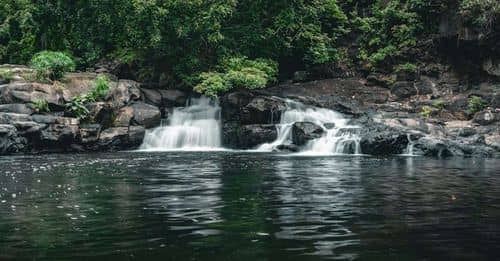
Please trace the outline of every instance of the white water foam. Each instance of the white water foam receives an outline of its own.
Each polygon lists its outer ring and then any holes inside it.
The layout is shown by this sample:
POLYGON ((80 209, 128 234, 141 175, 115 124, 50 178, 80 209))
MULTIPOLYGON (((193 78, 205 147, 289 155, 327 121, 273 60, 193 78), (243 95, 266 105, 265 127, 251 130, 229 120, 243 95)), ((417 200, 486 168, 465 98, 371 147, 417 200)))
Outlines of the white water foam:
POLYGON ((292 131, 294 123, 303 122, 311 122, 321 127, 326 132, 322 137, 311 141, 302 148, 299 155, 323 155, 352 154, 361 155, 359 129, 359 127, 347 125, 349 120, 340 113, 331 110, 320 108, 306 106, 300 103, 288 99, 287 104, 288 109, 282 113, 280 122, 277 126, 278 132, 278 137, 274 142, 263 144, 258 147, 258 151, 265 151, 267 152, 275 150, 279 145, 288 145, 292 144, 292 131))
POLYGON ((148 130, 140 150, 149 151, 206 151, 223 150, 221 139, 221 109, 217 102, 206 97, 194 98, 189 100, 187 106, 183 108, 175 108, 171 116, 167 125, 156 128, 152 130, 148 130))

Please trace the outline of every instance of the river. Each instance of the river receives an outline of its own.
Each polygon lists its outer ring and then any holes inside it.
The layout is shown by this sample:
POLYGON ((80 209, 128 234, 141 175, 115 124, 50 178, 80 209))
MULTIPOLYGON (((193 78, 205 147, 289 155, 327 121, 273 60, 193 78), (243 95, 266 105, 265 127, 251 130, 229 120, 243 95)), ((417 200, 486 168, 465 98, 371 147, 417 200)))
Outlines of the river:
POLYGON ((122 153, 0 157, 0 259, 27 260, 93 259, 124 260, 130 259, 193 260, 314 260, 329 259, 352 260, 495 260, 500 249, 500 161, 496 159, 438 159, 419 157, 400 157, 378 158, 353 156, 311 157, 281 154, 234 152, 168 152, 148 153, 124 152, 122 153))

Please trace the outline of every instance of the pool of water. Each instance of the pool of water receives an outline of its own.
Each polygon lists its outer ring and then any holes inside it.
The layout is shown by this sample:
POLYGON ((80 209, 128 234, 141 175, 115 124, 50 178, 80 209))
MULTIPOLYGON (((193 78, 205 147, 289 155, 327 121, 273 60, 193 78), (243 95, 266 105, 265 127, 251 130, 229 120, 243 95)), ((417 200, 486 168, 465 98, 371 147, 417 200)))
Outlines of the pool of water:
POLYGON ((500 251, 500 159, 436 159, 417 157, 372 158, 368 157, 301 157, 276 154, 217 152, 164 153, 129 153, 0 157, 0 259, 39 260, 81 259, 136 260, 154 259, 169 260, 315 260, 328 259, 351 260, 496 260, 500 251))

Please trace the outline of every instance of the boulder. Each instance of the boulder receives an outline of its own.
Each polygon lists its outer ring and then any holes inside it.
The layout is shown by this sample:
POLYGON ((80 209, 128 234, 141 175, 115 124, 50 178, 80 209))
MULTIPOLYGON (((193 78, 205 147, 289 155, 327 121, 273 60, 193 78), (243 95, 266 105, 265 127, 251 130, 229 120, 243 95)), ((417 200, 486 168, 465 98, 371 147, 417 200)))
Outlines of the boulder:
POLYGON ((161 121, 161 112, 158 107, 144 103, 140 102, 139 102, 132 104, 133 112, 134 113, 133 120, 136 124, 145 126, 146 128, 150 128, 155 127, 159 125, 161 121))
POLYGON ((393 155, 402 154, 408 146, 409 142, 407 135, 396 131, 387 130, 382 132, 370 131, 363 135, 360 142, 361 150, 364 154, 375 155, 379 156, 386 155, 393 155))
POLYGON ((159 107, 162 106, 162 97, 160 93, 157 89, 149 89, 143 88, 141 89, 142 95, 142 101, 159 107))
POLYGON ((392 86, 391 90, 391 94, 395 96, 397 100, 402 100, 418 94, 417 90, 414 83, 405 81, 399 81, 401 82, 397 82, 392 86))
POLYGON ((129 104, 130 102, 137 101, 141 98, 140 84, 134 81, 130 80, 119 80, 116 88, 112 88, 108 94, 106 100, 112 101, 113 105, 118 107, 129 104))
POLYGON ((16 113, 21 114, 28 114, 30 115, 34 113, 34 110, 30 107, 25 104, 21 104, 17 103, 18 104, 4 104, 0 105, 0 112, 16 113))
POLYGON ((280 121, 281 114, 287 107, 285 102, 282 98, 261 96, 252 99, 247 105, 242 108, 240 112, 241 122, 244 124, 260 124, 279 123, 280 121))
POLYGON ((112 126, 114 122, 115 114, 114 109, 113 109, 111 104, 110 103, 102 102, 92 102, 94 103, 90 103, 86 106, 89 111, 88 117, 88 121, 90 122, 97 123, 104 127, 105 128, 112 126))
POLYGON ((98 141, 100 132, 101 132, 102 126, 99 124, 86 124, 80 126, 80 133, 79 140, 83 145, 87 145, 92 144, 98 141))
POLYGON ((292 125, 292 141, 294 145, 301 146, 305 145, 308 141, 320 138, 324 133, 325 132, 323 128, 313 123, 309 122, 298 122, 292 125))
POLYGON ((17 130, 14 126, 6 124, 0 124, 0 155, 3 155, 15 153, 19 152, 23 150, 26 144, 26 140, 18 136, 17 130))
POLYGON ((137 148, 141 144, 143 139, 145 135, 145 131, 144 127, 140 126, 131 126, 130 128, 126 127, 118 127, 107 129, 101 132, 98 142, 99 149, 109 150, 113 150, 132 149, 137 148))
POLYGON ((37 101, 42 100, 47 101, 49 105, 58 107, 64 107, 64 101, 63 94, 62 90, 52 85, 38 83, 32 82, 15 82, 7 85, 0 89, 0 104, 19 103, 34 103, 37 101))
POLYGON ((67 150, 68 146, 72 144, 76 141, 79 134, 79 129, 78 125, 51 124, 40 132, 39 140, 40 144, 37 145, 42 149, 48 148, 52 149, 61 150, 67 150))
POLYGON ((498 112, 494 112, 487 110, 483 111, 482 111, 475 114, 473 118, 473 122, 477 123, 481 125, 489 125, 494 123, 500 121, 500 113, 498 112))
POLYGON ((130 106, 128 106, 120 109, 113 124, 113 126, 118 127, 126 127, 131 125, 134 117, 134 108, 130 106))
POLYGON ((181 107, 186 105, 187 97, 187 95, 183 92, 179 90, 172 89, 166 90, 161 89, 157 91, 161 94, 161 97, 162 105, 169 108, 172 107, 181 107))
POLYGON ((268 143, 272 142, 277 139, 278 134, 276 126, 271 124, 265 124, 243 125, 233 124, 229 123, 223 125, 223 140, 224 146, 236 149, 251 149, 256 147, 264 143, 268 143))

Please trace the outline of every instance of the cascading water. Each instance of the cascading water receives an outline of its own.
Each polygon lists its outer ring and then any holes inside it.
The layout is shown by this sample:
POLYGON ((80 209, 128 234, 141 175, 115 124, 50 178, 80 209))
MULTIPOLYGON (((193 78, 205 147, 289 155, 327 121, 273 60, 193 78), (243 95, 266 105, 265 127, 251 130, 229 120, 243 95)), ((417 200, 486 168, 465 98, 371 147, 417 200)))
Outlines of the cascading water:
POLYGON ((200 98, 193 98, 189 100, 186 107, 182 108, 175 108, 169 120, 168 125, 159 127, 153 130, 147 132, 143 143, 140 150, 218 150, 222 149, 221 144, 221 109, 216 101, 210 99, 205 97, 200 98))
POLYGON ((288 100, 287 105, 288 109, 282 113, 280 123, 277 127, 278 129, 278 137, 274 142, 261 145, 258 149, 260 151, 273 151, 279 146, 292 144, 292 131, 294 123, 303 122, 311 122, 321 127, 326 132, 322 137, 311 141, 302 148, 301 154, 361 154, 360 144, 359 127, 348 125, 348 121, 341 113, 326 109, 306 106, 300 103, 288 100))
POLYGON ((407 134, 408 144, 406 149, 404 153, 400 155, 405 156, 415 156, 414 152, 414 148, 415 142, 412 140, 411 135, 412 134, 407 134))

